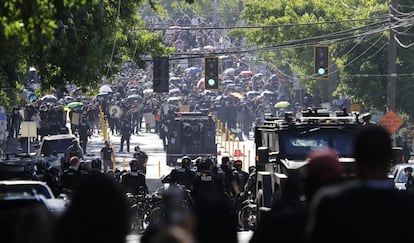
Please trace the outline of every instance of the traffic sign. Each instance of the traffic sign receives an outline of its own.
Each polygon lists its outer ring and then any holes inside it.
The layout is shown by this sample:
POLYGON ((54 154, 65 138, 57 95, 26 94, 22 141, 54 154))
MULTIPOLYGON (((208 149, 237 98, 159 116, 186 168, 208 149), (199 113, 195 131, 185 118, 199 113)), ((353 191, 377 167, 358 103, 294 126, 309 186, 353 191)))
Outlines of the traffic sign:
POLYGON ((401 126, 404 122, 404 120, 399 117, 395 112, 391 111, 390 111, 386 113, 380 121, 380 125, 387 129, 390 133, 390 134, 394 134, 401 126))

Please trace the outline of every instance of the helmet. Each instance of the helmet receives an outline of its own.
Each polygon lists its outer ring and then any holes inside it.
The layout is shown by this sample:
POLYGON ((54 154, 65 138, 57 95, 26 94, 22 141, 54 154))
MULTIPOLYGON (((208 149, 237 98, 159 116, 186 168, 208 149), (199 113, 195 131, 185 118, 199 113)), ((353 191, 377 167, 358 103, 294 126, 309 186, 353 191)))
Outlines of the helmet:
POLYGON ((189 156, 184 156, 181 158, 181 162, 182 166, 188 166, 190 165, 192 160, 191 159, 189 156))
POLYGON ((138 167, 138 160, 136 159, 132 159, 129 164, 131 168, 132 167, 138 167))
POLYGON ((140 151, 140 147, 139 146, 135 146, 134 150, 136 151, 140 151))
POLYGON ((109 141, 107 139, 104 143, 105 145, 109 145, 109 141))
POLYGON ((201 169, 210 169, 210 168, 213 164, 213 160, 212 162, 211 158, 203 158, 202 160, 201 158, 200 165, 201 169))
POLYGON ((237 168, 241 168, 242 166, 242 160, 238 159, 234 161, 234 166, 237 168))
POLYGON ((99 159, 93 159, 91 162, 92 168, 97 169, 101 169, 101 160, 99 159))

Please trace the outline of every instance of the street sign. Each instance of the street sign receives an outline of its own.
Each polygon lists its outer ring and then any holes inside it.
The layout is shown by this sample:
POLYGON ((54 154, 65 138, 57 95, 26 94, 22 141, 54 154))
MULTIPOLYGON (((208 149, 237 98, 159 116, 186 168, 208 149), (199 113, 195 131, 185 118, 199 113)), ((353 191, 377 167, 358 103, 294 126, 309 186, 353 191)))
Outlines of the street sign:
POLYGON ((25 121, 21 122, 21 137, 36 137, 37 135, 37 131, 36 122, 34 121, 25 121))
POLYGON ((380 125, 387 129, 390 133, 390 134, 394 134, 401 126, 404 122, 395 112, 391 111, 390 111, 386 113, 380 121, 380 125))

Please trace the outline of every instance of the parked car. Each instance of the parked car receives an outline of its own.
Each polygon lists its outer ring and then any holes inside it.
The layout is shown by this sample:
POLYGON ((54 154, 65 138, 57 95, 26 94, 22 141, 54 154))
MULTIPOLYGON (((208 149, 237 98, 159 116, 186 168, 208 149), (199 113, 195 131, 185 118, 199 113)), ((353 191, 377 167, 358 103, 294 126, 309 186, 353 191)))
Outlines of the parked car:
POLYGON ((408 167, 412 167, 414 171, 414 163, 399 163, 401 164, 396 164, 390 168, 389 175, 389 177, 393 179, 395 184, 396 189, 401 190, 405 190, 405 184, 407 180, 407 177, 404 172, 404 168, 408 167))
POLYGON ((37 156, 33 156, 25 154, 7 154, 5 158, 0 158, 0 180, 19 179, 26 179, 30 180, 37 177, 37 165, 43 158, 37 156))
POLYGON ((62 213, 65 209, 68 203, 68 201, 60 198, 56 198, 53 193, 49 186, 43 181, 25 180, 2 180, 0 183, 0 193, 2 199, 7 197, 19 195, 23 195, 38 196, 42 198, 46 203, 46 205, 51 212, 58 214, 62 213))

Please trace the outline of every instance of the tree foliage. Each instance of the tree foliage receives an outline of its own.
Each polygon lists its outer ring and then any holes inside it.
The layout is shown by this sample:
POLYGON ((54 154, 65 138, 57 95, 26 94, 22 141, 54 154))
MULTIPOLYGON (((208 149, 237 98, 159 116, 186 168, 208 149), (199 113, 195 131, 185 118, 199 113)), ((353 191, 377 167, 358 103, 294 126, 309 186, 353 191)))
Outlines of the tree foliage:
MULTIPOLYGON (((313 72, 313 49, 315 45, 330 45, 331 62, 338 67, 338 72, 332 75, 338 78, 338 86, 333 94, 340 98, 348 98, 363 105, 367 108, 374 108, 385 109, 386 99, 387 71, 387 63, 389 36, 388 29, 390 12, 389 1, 381 0, 360 1, 356 0, 339 1, 323 0, 264 0, 260 1, 250 0, 244 0, 245 7, 241 17, 248 25, 267 26, 262 28, 238 29, 232 31, 233 35, 241 37, 247 36, 250 46, 264 47, 259 54, 273 65, 278 67, 287 65, 291 71, 295 70, 299 72, 299 77, 306 85, 308 92, 316 95, 321 88, 323 82, 314 79, 313 72)), ((412 87, 412 57, 413 48, 403 48, 399 46, 398 51, 397 73, 405 74, 397 77, 397 109, 413 115, 414 111, 412 102, 408 102, 414 91, 412 87)), ((399 8, 395 14, 398 19, 408 18, 409 14, 414 10, 408 6, 413 6, 414 0, 399 0, 399 8)), ((410 26, 396 28, 396 30, 406 33, 411 33, 410 26)), ((411 43, 409 35, 400 37, 406 43, 411 43)))
MULTIPOLYGON (((24 74, 29 66, 35 66, 40 71, 42 78, 42 89, 48 89, 70 83, 85 87, 95 87, 101 83, 102 77, 108 77, 117 72, 120 65, 127 60, 131 60, 143 67, 145 63, 142 57, 147 56, 169 55, 173 52, 173 48, 167 48, 162 45, 162 36, 156 32, 150 32, 144 29, 145 23, 138 14, 139 4, 148 4, 147 1, 119 0, 95 0, 91 1, 79 0, 67 0, 63 1, 51 0, 5 0, 0 7, 0 68, 1 92, 16 93, 16 82, 21 82, 24 74)), ((17 101, 13 97, 9 96, 12 100, 17 101)))

